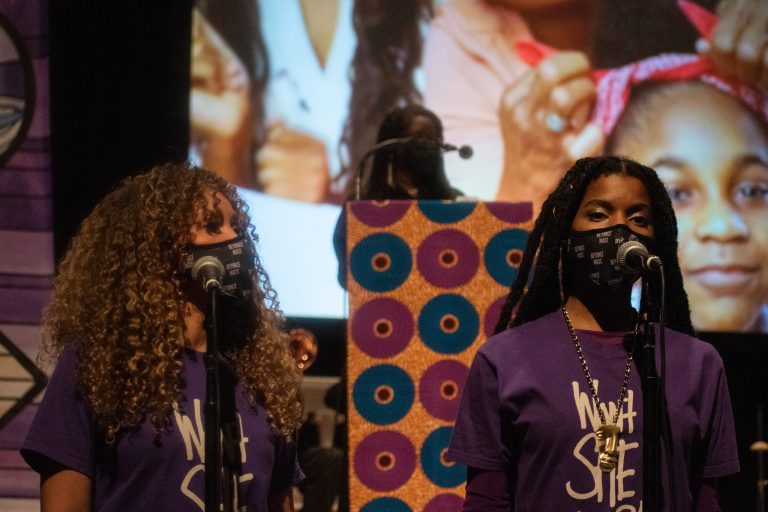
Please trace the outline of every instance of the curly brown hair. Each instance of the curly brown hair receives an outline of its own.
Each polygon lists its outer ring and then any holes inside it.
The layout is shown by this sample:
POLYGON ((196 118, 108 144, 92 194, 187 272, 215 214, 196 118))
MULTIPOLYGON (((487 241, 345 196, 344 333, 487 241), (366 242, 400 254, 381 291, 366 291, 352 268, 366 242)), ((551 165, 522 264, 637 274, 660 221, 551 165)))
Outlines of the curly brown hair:
MULTIPOLYGON (((106 434, 106 442, 114 442, 120 432, 135 427, 149 418, 156 436, 168 426, 175 404, 182 396, 182 341, 187 299, 182 291, 183 273, 180 263, 191 238, 190 229, 202 209, 208 218, 222 218, 220 211, 209 211, 207 195, 219 193, 234 207, 233 228, 243 234, 254 252, 257 238, 245 205, 233 186, 214 173, 185 163, 159 165, 146 173, 124 180, 114 191, 107 195, 84 221, 59 266, 51 302, 44 315, 43 359, 54 359, 69 345, 77 350, 79 361, 76 374, 76 390, 85 398, 106 434)), ((289 438, 300 421, 302 403, 299 390, 299 373, 290 355, 277 298, 257 255, 253 288, 254 331, 250 342, 227 351, 249 403, 265 405, 271 426, 289 438)))

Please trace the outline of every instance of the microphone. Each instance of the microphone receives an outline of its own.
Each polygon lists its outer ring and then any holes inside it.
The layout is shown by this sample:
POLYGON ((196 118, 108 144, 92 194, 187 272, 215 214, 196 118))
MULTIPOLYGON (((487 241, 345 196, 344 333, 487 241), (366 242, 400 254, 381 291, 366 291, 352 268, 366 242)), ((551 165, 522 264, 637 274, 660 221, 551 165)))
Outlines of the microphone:
POLYGON ((457 150, 461 159, 469 159, 473 154, 473 150, 470 146, 466 145, 459 147, 449 144, 443 144, 433 140, 414 136, 406 136, 387 139, 378 143, 365 153, 361 159, 356 170, 355 177, 355 199, 359 200, 360 194, 362 175, 365 163, 369 157, 381 149, 390 146, 405 144, 419 144, 438 149, 443 152, 452 151, 457 150))
POLYGON ((196 281, 199 277, 206 292, 213 288, 221 289, 221 278, 225 270, 223 263, 217 257, 208 255, 200 258, 194 262, 191 271, 191 275, 196 281))
POLYGON ((449 144, 441 144, 440 146, 443 152, 454 151, 458 151, 460 158, 465 159, 470 159, 473 155, 473 150, 471 146, 467 145, 463 145, 459 147, 449 144))
POLYGON ((654 268, 658 268, 662 265, 659 256, 651 255, 646 247, 640 241, 632 240, 624 243, 618 248, 617 255, 617 260, 619 265, 625 272, 632 273, 643 273, 654 268))

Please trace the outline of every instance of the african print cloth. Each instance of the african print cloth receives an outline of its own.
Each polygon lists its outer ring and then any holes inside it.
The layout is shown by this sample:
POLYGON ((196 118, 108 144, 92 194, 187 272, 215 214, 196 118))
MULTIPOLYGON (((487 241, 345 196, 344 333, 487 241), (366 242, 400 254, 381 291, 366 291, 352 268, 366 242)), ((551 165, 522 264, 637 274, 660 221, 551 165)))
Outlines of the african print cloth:
POLYGON ((467 469, 445 459, 462 388, 471 362, 479 346, 492 334, 508 289, 516 275, 532 222, 531 203, 413 201, 351 202, 347 211, 347 242, 349 306, 347 376, 348 380, 350 496, 351 510, 367 512, 460 511, 467 469))

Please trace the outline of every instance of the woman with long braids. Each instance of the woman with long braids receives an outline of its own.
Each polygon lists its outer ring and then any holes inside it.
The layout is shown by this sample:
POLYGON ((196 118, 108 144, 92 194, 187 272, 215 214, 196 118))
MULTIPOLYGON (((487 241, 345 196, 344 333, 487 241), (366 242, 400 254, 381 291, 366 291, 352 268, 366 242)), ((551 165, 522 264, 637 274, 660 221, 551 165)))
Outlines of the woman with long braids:
MULTIPOLYGON (((443 141, 442 122, 433 112, 419 105, 409 105, 396 108, 387 113, 379 128, 376 143, 397 139, 415 139, 407 142, 382 147, 372 154, 370 168, 361 171, 359 198, 354 181, 349 184, 347 200, 454 200, 464 194, 451 186, 445 173, 441 145, 443 141)), ((338 282, 342 288, 347 289, 346 234, 346 204, 337 221, 333 235, 333 244, 338 263, 338 282)))
POLYGON ((580 158, 544 203, 497 327, 497 333, 478 351, 467 379, 448 457, 469 466, 465 510, 499 511, 524 510, 639 511, 642 506, 642 394, 638 363, 639 314, 630 303, 635 276, 625 272, 616 263, 618 247, 630 240, 638 240, 662 260, 666 284, 666 400, 671 430, 671 453, 663 452, 664 511, 719 510, 715 479, 739 471, 731 407, 722 362, 714 348, 694 337, 677 257, 676 223, 670 200, 654 171, 623 157, 580 158))
POLYGON ((290 356, 275 293, 255 251, 256 233, 233 186, 211 172, 184 164, 167 164, 125 181, 97 205, 82 225, 60 265, 44 326, 44 353, 59 361, 21 451, 26 460, 41 476, 41 510, 202 510, 204 501, 204 429, 202 405, 206 396, 206 370, 202 357, 207 349, 206 327, 207 295, 190 268, 203 256, 216 256, 225 267, 219 311, 221 366, 221 398, 224 463, 222 499, 226 510, 292 511, 291 485, 302 478, 292 440, 301 412, 297 369, 290 356))

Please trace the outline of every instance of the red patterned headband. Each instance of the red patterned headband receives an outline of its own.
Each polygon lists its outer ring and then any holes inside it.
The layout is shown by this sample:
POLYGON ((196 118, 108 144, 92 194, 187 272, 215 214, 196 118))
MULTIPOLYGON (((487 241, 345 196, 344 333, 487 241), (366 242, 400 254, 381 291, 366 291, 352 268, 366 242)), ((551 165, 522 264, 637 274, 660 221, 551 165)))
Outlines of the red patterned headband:
MULTIPOLYGON (((645 82, 675 82, 695 79, 708 84, 740 100, 764 118, 768 120, 768 99, 765 94, 756 89, 726 78, 719 74, 710 60, 695 54, 673 54, 669 53, 654 56, 617 68, 592 71, 592 76, 597 86, 597 97, 592 119, 607 135, 611 132, 627 105, 633 87, 645 82)), ((679 0, 678 5, 704 39, 710 39, 717 21, 717 16, 688 0, 679 0)), ((530 66, 534 66, 557 50, 536 41, 517 41, 515 46, 519 57, 530 66)))

